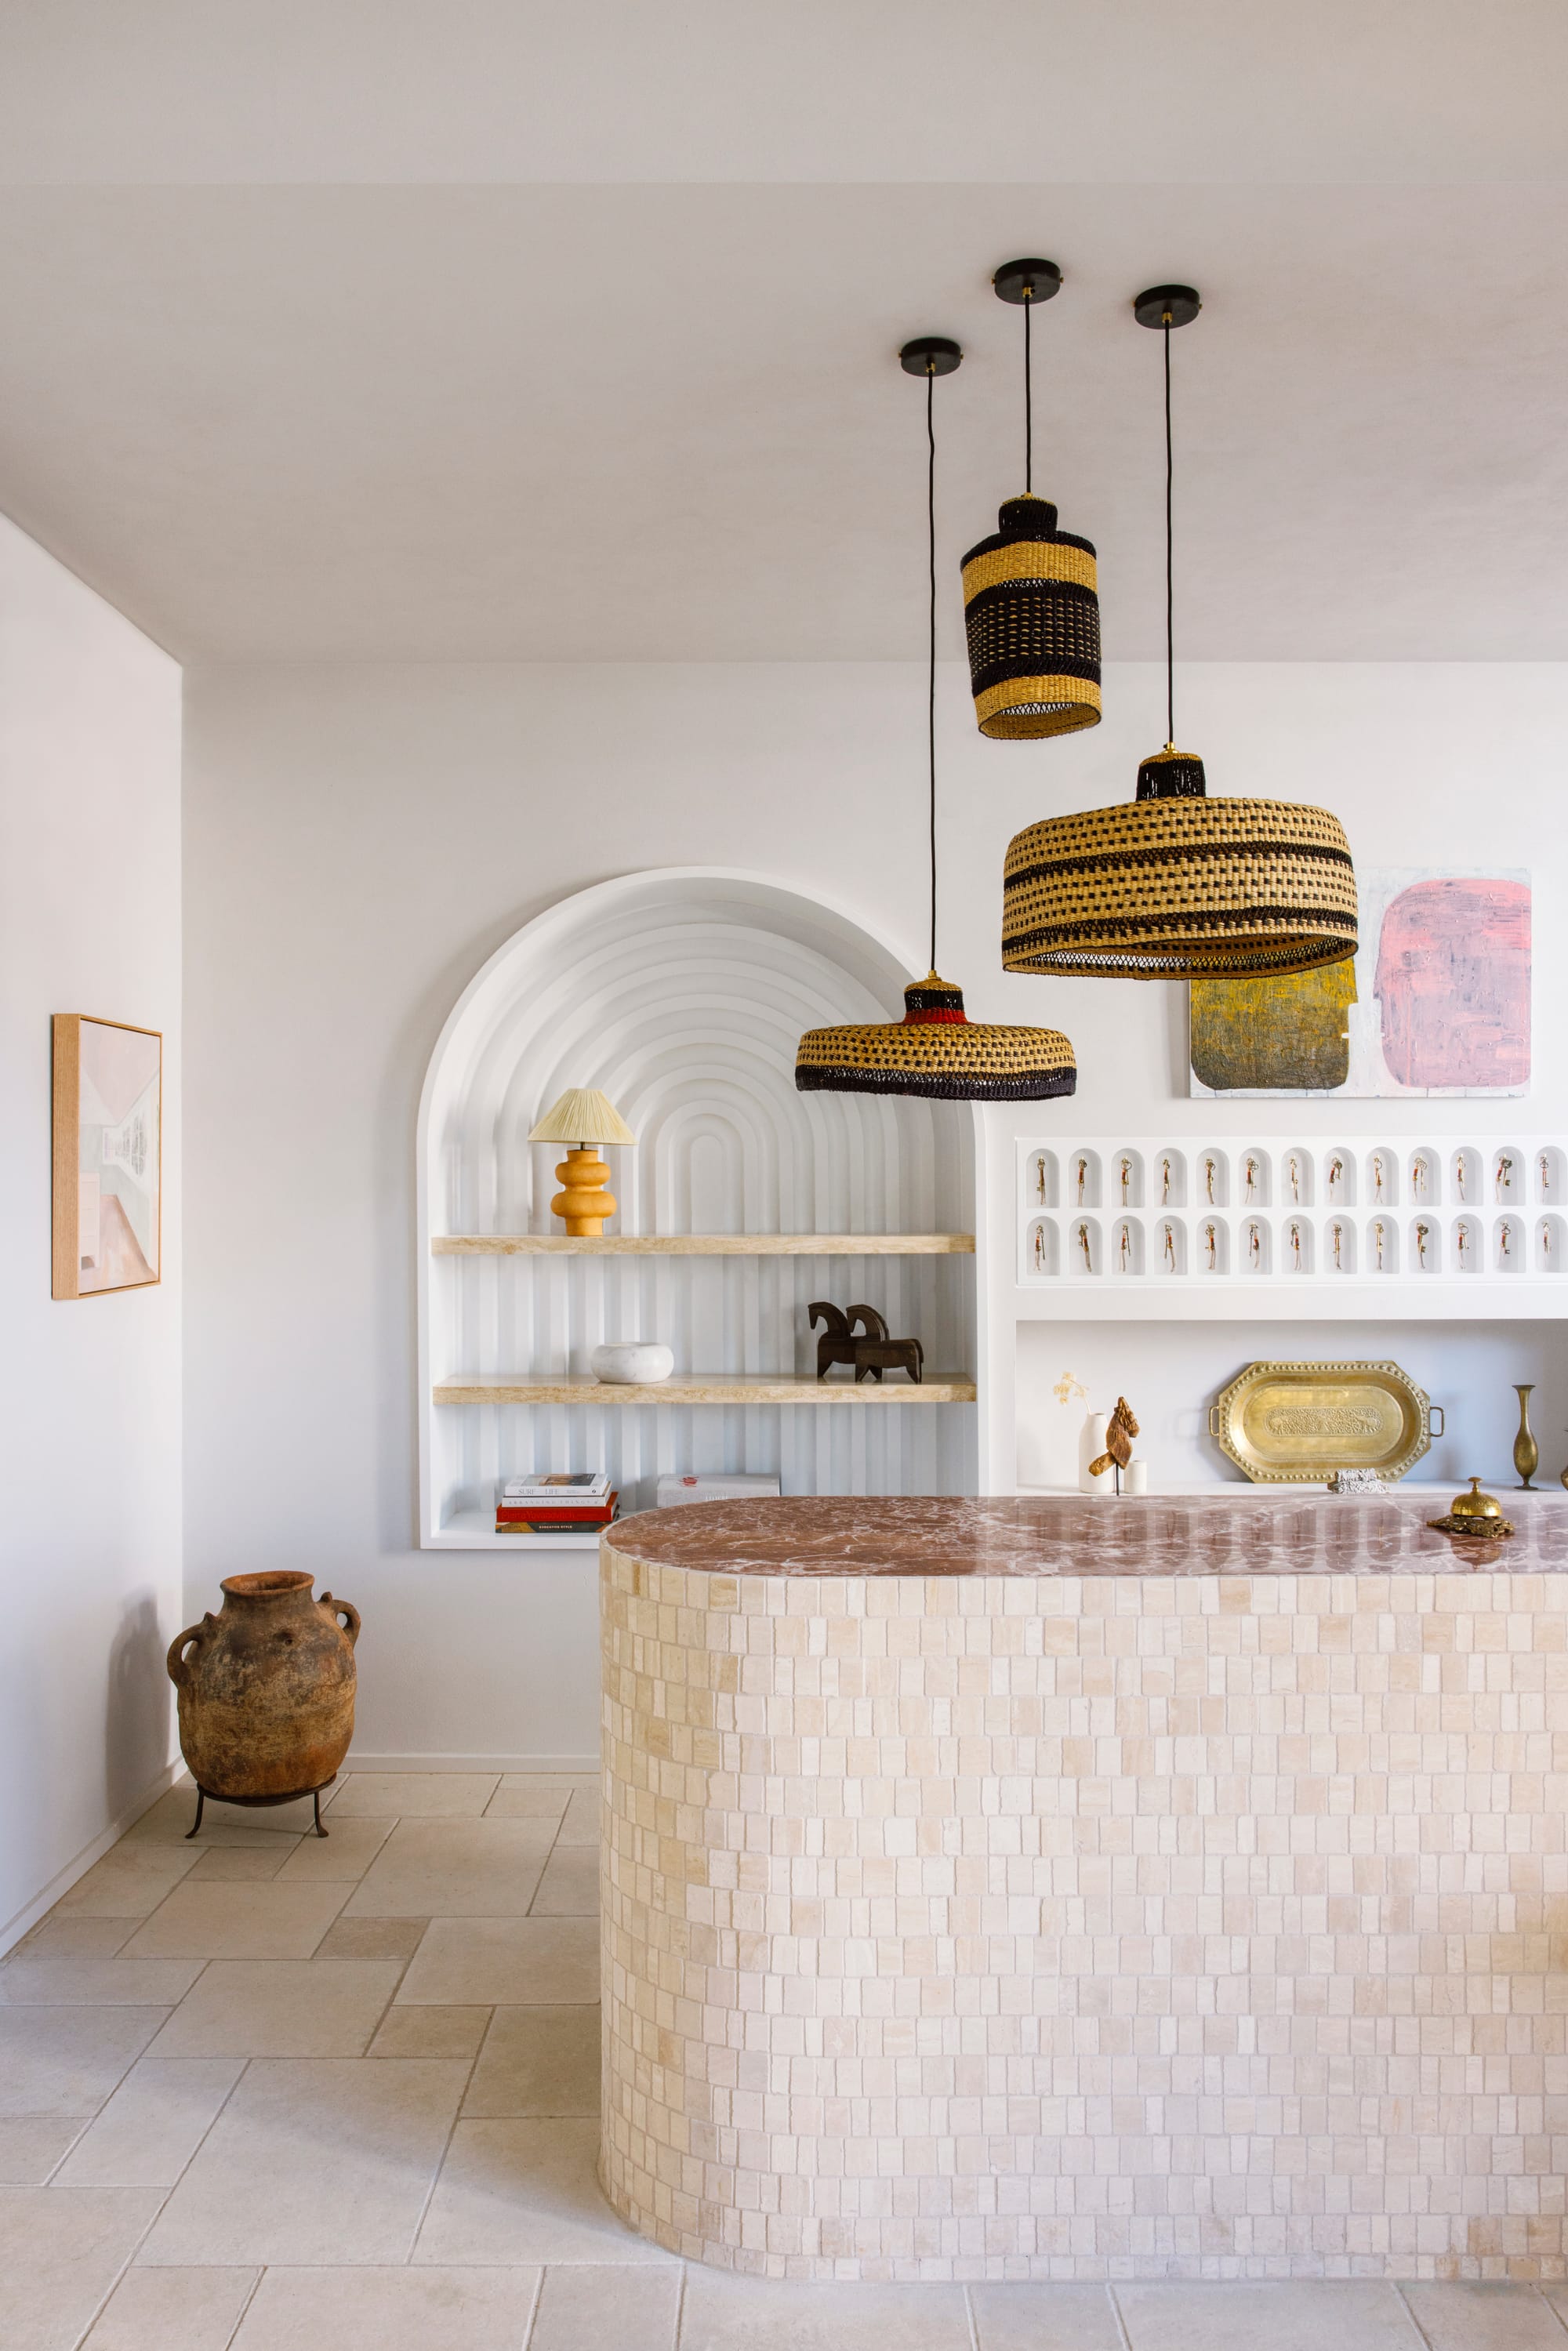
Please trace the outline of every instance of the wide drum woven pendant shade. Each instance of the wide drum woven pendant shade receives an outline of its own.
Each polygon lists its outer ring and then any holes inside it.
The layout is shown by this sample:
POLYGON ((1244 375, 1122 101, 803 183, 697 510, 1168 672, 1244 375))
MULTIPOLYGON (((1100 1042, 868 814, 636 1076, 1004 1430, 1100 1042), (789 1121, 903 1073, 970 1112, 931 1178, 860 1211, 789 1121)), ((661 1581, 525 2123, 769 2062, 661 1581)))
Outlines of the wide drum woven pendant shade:
POLYGON ((1005 862, 1002 962, 1010 972, 1176 979, 1235 973, 1284 975, 1338 962, 1355 952, 1358 901, 1349 845, 1338 819, 1319 807, 1260 799, 1177 796, 1191 765, 1202 791, 1199 762, 1181 765, 1162 796, 1037 822, 1013 837, 1005 862))
POLYGON ((800 1091, 845 1092, 971 1100, 1040 1100, 1072 1094, 1077 1078, 1072 1049, 1066 1037, 1052 1029, 968 1022, 961 991, 934 973, 904 988, 905 1015, 899 1022, 851 1024, 809 1030, 799 1040, 795 1082, 800 1091))
POLYGON ((1100 626, 1095 547, 1086 539, 1057 529, 1057 508, 1047 500, 1027 495, 1007 500, 999 510, 998 531, 968 551, 962 570, 972 688, 979 729, 991 738, 1053 737, 1097 724, 1102 716, 1100 626))

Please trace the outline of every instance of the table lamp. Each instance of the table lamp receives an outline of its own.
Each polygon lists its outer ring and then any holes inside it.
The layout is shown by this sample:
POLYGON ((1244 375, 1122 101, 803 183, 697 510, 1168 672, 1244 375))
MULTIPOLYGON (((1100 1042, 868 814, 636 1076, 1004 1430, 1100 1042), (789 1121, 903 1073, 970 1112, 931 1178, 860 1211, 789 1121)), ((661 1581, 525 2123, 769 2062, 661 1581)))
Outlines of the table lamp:
POLYGON ((550 1203, 552 1213, 562 1218, 569 1237, 599 1237, 606 1218, 616 1213, 617 1202, 606 1187, 609 1170, 595 1146, 606 1144, 623 1145, 634 1144, 636 1138, 601 1092, 571 1088, 565 1092, 532 1129, 528 1141, 575 1144, 555 1172, 564 1189, 550 1203))

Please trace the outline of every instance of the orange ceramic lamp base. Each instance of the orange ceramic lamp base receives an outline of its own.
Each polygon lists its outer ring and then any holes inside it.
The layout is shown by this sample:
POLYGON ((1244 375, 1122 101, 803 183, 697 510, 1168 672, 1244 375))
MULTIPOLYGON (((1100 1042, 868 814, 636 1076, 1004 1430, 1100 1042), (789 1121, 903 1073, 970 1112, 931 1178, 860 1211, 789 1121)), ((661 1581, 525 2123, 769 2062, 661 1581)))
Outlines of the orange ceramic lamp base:
POLYGON ((599 1237, 606 1219, 615 1213, 618 1203, 607 1188, 609 1168, 593 1146, 580 1146, 570 1151, 566 1159, 554 1170, 563 1188, 551 1201, 551 1213, 563 1220, 568 1237, 599 1237))

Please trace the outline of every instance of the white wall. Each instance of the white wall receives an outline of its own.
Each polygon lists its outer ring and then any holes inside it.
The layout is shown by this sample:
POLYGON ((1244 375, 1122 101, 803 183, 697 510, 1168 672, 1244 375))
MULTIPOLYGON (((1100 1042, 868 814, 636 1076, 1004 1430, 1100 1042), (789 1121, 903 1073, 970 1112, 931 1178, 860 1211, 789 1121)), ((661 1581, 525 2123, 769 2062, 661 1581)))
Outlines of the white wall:
POLYGON ((0 521, 0 1089, 5 1147, 0 1153, 0 1441, 5 1447, 5 1531, 0 1545, 0 1949, 28 1925, 44 1891, 72 1874, 109 1830, 139 1807, 175 1750, 163 1650, 182 1624, 180 1123, 181 929, 181 679, 175 663, 9 523, 0 521), (164 1032, 162 1282, 156 1288, 62 1303, 51 1300, 51 1014, 88 1011, 164 1032))
MULTIPOLYGON (((308 1565, 362 1607, 360 1755, 583 1755, 594 1746, 597 1684, 592 1557, 499 1561, 414 1552, 413 1233, 413 1121, 424 1064, 450 1005, 484 958, 526 918, 563 893, 632 867, 693 862, 747 866, 838 897, 925 962, 924 674, 915 666, 222 668, 193 673, 187 695, 187 1024, 191 1074, 187 1456, 188 1600, 210 1605, 218 1575, 256 1563, 308 1565)), ((1179 737, 1206 756, 1212 789, 1322 799, 1341 812, 1366 863, 1504 858, 1538 868, 1536 1129, 1564 1123, 1568 1042, 1552 1014, 1568 982, 1557 782, 1568 722, 1568 669, 1207 666, 1182 679, 1179 737)), ((1104 726, 1058 744, 988 744, 976 734, 959 673, 942 676, 942 964, 978 1017, 1052 1021, 1074 1039, 1082 1073, 1073 1117, 1088 1130, 1128 1126, 1219 1133, 1257 1119, 1244 1105, 1186 1103, 1185 991, 1166 986, 1008 979, 998 962, 999 865, 1009 833, 1035 816, 1130 796, 1136 760, 1163 736, 1162 679, 1142 666, 1108 672, 1104 726)), ((1014 1136, 1040 1129, 1041 1105, 991 1113, 991 1217, 1011 1235, 1014 1136)), ((991 1375, 1012 1390, 1011 1243, 993 1282, 991 1375)), ((1335 1105, 1343 1131, 1407 1131, 1420 1105, 1335 1105)), ((1521 1108, 1475 1103, 1466 1122, 1484 1133, 1521 1108)), ((1544 1426, 1563 1398, 1539 1397, 1544 1426)))

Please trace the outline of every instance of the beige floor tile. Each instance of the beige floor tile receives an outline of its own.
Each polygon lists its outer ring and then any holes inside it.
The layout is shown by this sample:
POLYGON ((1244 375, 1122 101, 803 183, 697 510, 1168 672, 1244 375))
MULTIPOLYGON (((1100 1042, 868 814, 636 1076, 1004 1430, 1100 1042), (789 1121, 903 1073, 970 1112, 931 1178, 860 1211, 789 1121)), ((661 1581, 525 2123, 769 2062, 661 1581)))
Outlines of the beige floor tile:
POLYGON ((526 1915, 538 1886, 553 1833, 550 1823, 536 1819, 455 1818, 401 1820, 350 1898, 346 1915, 379 1917, 497 1917, 526 1915))
POLYGON ((50 1917, 91 1917, 141 1918, 152 1913, 199 1857, 191 1846, 155 1844, 128 1844, 122 1841, 99 1861, 56 1905, 50 1917))
POLYGON ((201 1970, 198 1959, 57 1954, 40 1957, 18 1956, 0 1964, 0 2007, 172 2005, 183 1996, 201 1970))
POLYGON ((340 1884, 193 1884, 181 1882, 156 1912, 140 1927, 113 1965, 123 1966, 129 1958, 169 1956, 204 1959, 303 1959, 311 1955, 341 1906, 347 1888, 340 1884))
POLYGON ((1378 2282, 1244 2282, 1215 2283, 1119 2283, 1114 2292, 1133 2351, 1255 2351, 1266 2341, 1270 2351, 1421 2351, 1419 2335, 1394 2285, 1378 2282))
POLYGON ((477 1816, 483 1813, 498 1783, 499 1774, 431 1773, 427 1774, 351 1773, 346 1780, 332 1809, 340 1818, 392 1818, 477 1816))
MULTIPOLYGON (((540 2281, 537 2268, 465 2268, 437 2269, 387 2268, 344 2271, 269 2269, 235 2339, 235 2351, 355 2351, 362 2345, 379 2351, 521 2351, 540 2281)), ((591 2351, 585 2340, 577 2351, 591 2351)))
MULTIPOLYGON (((293 1838, 313 1824, 309 1798, 285 1806, 251 1808, 210 1802, 204 1807, 202 1827, 186 1849, 195 1854, 217 1844, 293 1838)), ((193 1788, 187 1785, 170 1790, 133 1825, 120 1845, 183 1843, 195 1821, 196 1795, 193 1788)))
POLYGON ((591 1786, 579 1785, 574 1791, 569 1802, 559 1833, 559 1843, 563 1845, 598 1845, 600 1839, 600 1790, 595 1782, 591 1786))
POLYGON ((676 2266, 658 2270, 597 2263, 547 2268, 533 2333, 528 2339, 529 2351, 674 2351, 682 2276, 676 2266))
POLYGON ((413 2257, 417 2263, 666 2262, 673 2258, 622 2224, 604 2199, 597 2183, 598 2120, 462 2121, 455 2132, 413 2257))
POLYGON ((84 2351, 225 2351, 236 2323, 259 2273, 255 2268, 213 2267, 177 2269, 131 2268, 119 2284, 84 2346, 84 2351))
POLYGON ((1408 2283, 1401 2289, 1432 2351, 1568 2351, 1568 2340, 1556 2311, 1568 2309, 1568 2288, 1546 2289, 1550 2308, 1534 2288, 1521 2283, 1408 2283))
POLYGON ((428 1922, 425 1918, 352 1917, 340 1915, 319 1947, 316 1956, 321 1959, 394 1959, 405 1963, 416 1949, 428 1922))
POLYGON ((285 1863, 282 1875, 287 1882, 303 1879, 320 1881, 350 1880, 361 1878, 393 1827, 392 1820, 340 1816, 335 1813, 326 1837, 304 1836, 285 1863))
POLYGON ((399 2001, 426 2003, 566 2005, 596 2003, 600 1989, 598 1922, 587 1919, 434 1918, 400 1988, 399 2001))
POLYGON ((108 1957, 119 1950, 136 1929, 136 1918, 64 1914, 52 1911, 18 1946, 16 1956, 36 1957, 63 1953, 108 1957))
POLYGON ((217 2116, 244 2067, 243 2057, 202 2060, 140 2060, 69 2154, 57 2175, 57 2184, 67 2186, 172 2187, 217 2116))
POLYGON ((80 2119, 0 2121, 0 2185, 41 2185, 69 2149, 83 2126, 80 2119))
POLYGON ((349 2058, 363 2053, 397 1987, 402 1967, 396 1961, 314 1960, 213 1961, 157 2037, 150 2054, 159 2059, 183 2057, 349 2058))
POLYGON ((197 1885, 210 1882, 264 1881, 277 1876, 289 1857, 295 1842, 280 1836, 262 1844, 256 1840, 246 1844, 211 1846, 201 1853, 187 1881, 197 1885))
POLYGON ((393 2006, 381 2025, 368 2053, 371 2056, 460 2058, 471 2061, 479 2049, 493 2013, 488 2008, 460 2006, 400 2008, 393 2006))
POLYGON ((206 2262, 371 2266, 406 2262, 467 2074, 463 2063, 405 2060, 262 2060, 252 2063, 156 2222, 140 2257, 144 2262, 176 2266, 206 2262))
POLYGON ((971 2341, 962 2287, 939 2284, 898 2285, 815 2283, 750 2279, 693 2265, 687 2270, 681 2327, 682 2351, 970 2351, 971 2341))
POLYGON ((496 2118, 534 2116, 596 2116, 600 2111, 601 2019, 598 2006, 497 2008, 464 2102, 464 2118, 496 2118))
POLYGON ((135 2249, 161 2201, 157 2191, 125 2189, 68 2189, 48 2187, 0 2189, 0 2309, 5 2351, 71 2351, 135 2249))
POLYGON ((573 1790, 573 1782, 568 1778, 527 1774, 504 1774, 486 1809, 486 1817, 539 1818, 552 1821, 558 1827, 573 1790))
POLYGON ((549 1857, 531 1907, 530 1916, 598 1916, 600 1883, 598 1844, 575 1846, 559 1845, 549 1857))
POLYGON ((0 2118, 90 2118, 105 2102, 131 2064, 140 2056, 170 2011, 163 2008, 66 2008, 0 2009, 0 2118))
POLYGON ((1098 2283, 977 2283, 969 2289, 980 2351, 1121 2351, 1122 2337, 1108 2288, 1098 2283))

